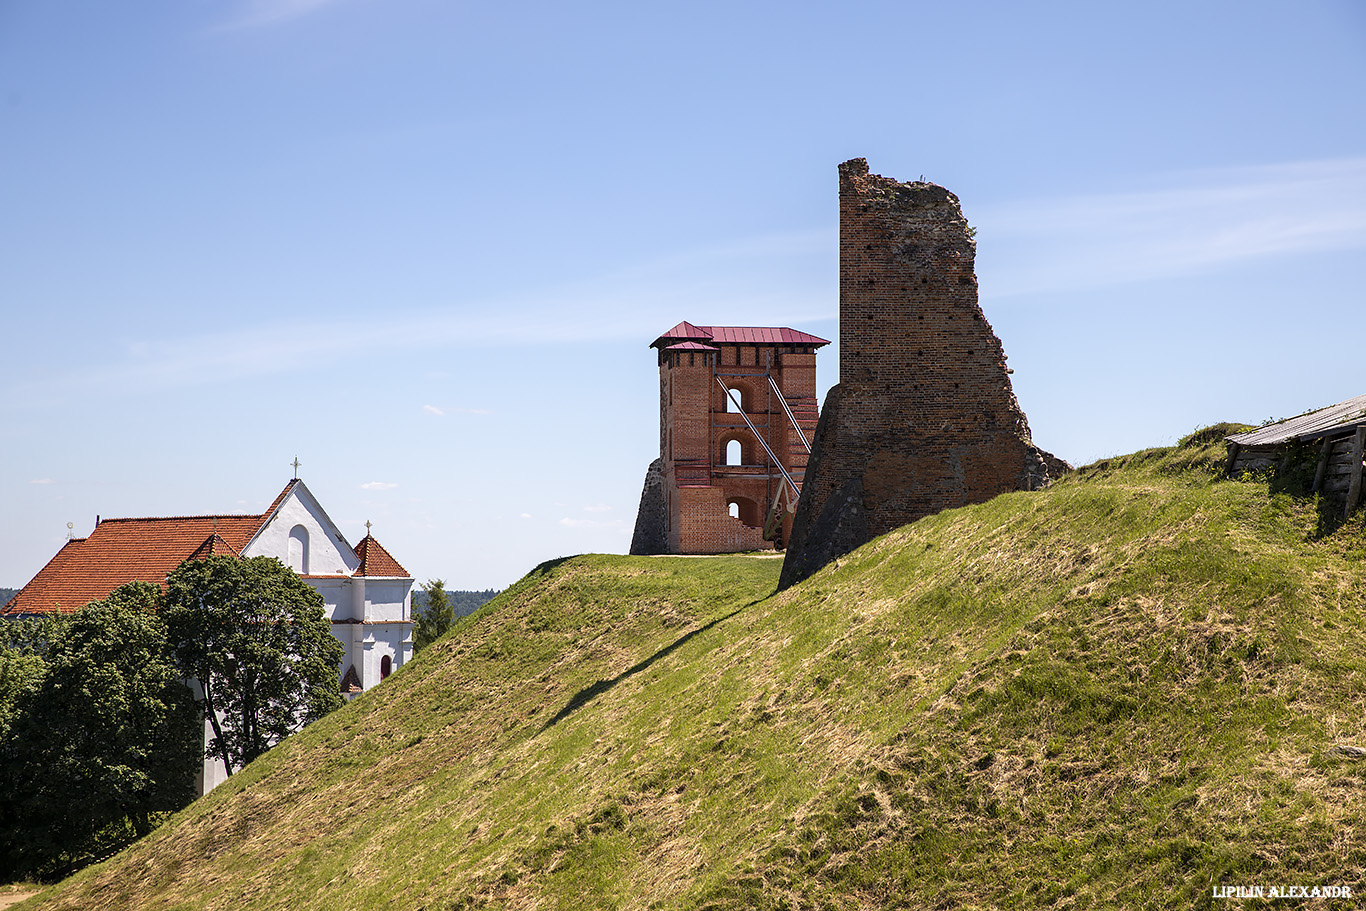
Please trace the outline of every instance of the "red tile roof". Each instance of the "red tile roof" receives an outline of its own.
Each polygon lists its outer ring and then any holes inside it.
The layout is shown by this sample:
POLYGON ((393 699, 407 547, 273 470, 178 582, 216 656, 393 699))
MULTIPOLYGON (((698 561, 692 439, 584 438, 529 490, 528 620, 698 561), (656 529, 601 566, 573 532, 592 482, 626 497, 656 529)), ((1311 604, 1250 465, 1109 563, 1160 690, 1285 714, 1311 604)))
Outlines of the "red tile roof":
POLYGON ((691 342, 705 342, 713 344, 780 345, 821 346, 830 344, 829 340, 786 327, 749 327, 695 326, 685 321, 680 323, 651 343, 651 347, 675 347, 671 343, 680 341, 691 342))
POLYGON ((136 579, 163 585, 166 575, 191 556, 201 557, 213 553, 238 553, 254 535, 262 523, 262 516, 224 515, 216 516, 104 519, 87 538, 70 541, 3 609, 4 615, 75 611, 91 601, 105 599, 114 588, 136 579))
POLYGON ((407 578, 411 575, 369 534, 353 549, 362 562, 354 575, 374 577, 398 577, 407 578))
POLYGON ((219 534, 215 533, 208 538, 188 558, 200 560, 217 555, 223 555, 235 557, 240 557, 239 550, 232 548, 219 534))
MULTIPOLYGON (((200 559, 215 554, 237 556, 274 514, 299 481, 292 479, 263 514, 111 519, 102 520, 87 538, 70 540, 38 574, 0 610, 0 614, 13 615, 74 611, 95 600, 103 600, 118 586, 137 580, 164 585, 166 576, 188 558, 200 559)), ((370 536, 355 549, 361 560, 361 575, 408 577, 407 572, 370 536)))

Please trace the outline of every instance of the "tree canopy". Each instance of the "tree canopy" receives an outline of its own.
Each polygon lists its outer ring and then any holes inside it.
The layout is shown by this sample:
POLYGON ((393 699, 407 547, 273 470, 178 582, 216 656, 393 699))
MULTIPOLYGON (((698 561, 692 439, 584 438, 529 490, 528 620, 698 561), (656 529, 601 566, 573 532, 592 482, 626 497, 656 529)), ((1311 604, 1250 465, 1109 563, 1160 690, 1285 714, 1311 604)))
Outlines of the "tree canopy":
POLYGON ((237 558, 218 556, 186 562, 169 575, 163 604, 172 652, 185 676, 196 681, 202 694, 201 709, 215 732, 208 750, 222 760, 229 775, 299 728, 341 705, 337 668, 345 652, 341 643, 332 636, 321 596, 281 562, 271 557, 237 558))
POLYGON ((414 611, 414 629, 413 633, 414 653, 417 653, 448 631, 454 621, 454 612, 444 589, 444 580, 428 580, 422 587, 424 595, 424 604, 421 609, 414 611))
POLYGON ((134 582, 115 590, 107 599, 89 604, 63 622, 31 626, 26 651, 10 645, 0 657, 0 767, 0 843, 4 870, 12 875, 57 876, 152 830, 161 815, 181 808, 193 798, 202 726, 193 700, 173 662, 163 621, 155 611, 160 590, 150 583, 134 582))

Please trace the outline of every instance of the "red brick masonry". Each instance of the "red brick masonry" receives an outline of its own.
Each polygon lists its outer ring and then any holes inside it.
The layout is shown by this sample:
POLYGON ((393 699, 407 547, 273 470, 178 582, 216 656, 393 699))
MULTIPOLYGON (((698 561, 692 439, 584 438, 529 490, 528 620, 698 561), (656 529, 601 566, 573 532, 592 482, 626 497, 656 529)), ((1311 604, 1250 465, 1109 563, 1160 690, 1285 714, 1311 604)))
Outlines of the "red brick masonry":
POLYGON ((774 327, 697 327, 683 321, 655 341, 660 369, 660 458, 649 466, 631 548, 633 554, 710 554, 775 549, 791 530, 792 516, 785 512, 771 539, 764 539, 765 519, 784 485, 783 469, 800 485, 807 462, 806 448, 783 407, 784 400, 809 441, 819 418, 816 400, 816 350, 828 341, 796 330, 774 327), (740 397, 744 415, 729 410, 723 384, 740 397), (727 450, 738 442, 740 464, 727 464, 727 450), (739 517, 728 513, 734 503, 739 517))
POLYGON ((840 384, 832 389, 824 404, 782 574, 782 587, 807 577, 829 561, 890 530, 940 510, 983 501, 1005 491, 1038 488, 1068 468, 1065 463, 1033 446, 1027 421, 1012 391, 1003 349, 980 308, 974 266, 975 242, 955 196, 944 188, 924 181, 904 183, 870 173, 864 158, 840 164, 840 384))

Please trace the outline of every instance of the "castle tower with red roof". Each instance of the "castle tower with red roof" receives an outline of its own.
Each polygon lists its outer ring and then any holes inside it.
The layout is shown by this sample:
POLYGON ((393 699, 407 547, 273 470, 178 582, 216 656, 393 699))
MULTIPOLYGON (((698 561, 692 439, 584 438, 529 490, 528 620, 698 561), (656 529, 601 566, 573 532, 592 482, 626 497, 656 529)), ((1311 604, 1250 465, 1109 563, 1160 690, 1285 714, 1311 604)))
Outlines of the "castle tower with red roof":
POLYGON ((816 351, 829 341, 790 328, 697 326, 682 321, 650 344, 657 350, 660 373, 660 454, 647 473, 631 549, 632 554, 711 554, 775 549, 787 539, 817 420, 816 351))

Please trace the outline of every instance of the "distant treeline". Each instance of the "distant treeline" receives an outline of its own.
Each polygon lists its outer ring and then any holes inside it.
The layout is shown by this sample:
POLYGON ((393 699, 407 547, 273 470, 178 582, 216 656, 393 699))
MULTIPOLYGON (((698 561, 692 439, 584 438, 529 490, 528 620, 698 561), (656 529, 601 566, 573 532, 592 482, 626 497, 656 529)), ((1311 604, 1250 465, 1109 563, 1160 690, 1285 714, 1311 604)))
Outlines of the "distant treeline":
MULTIPOLYGON (((482 591, 459 591, 447 590, 446 595, 451 606, 455 617, 462 617, 472 613, 499 594, 500 590, 489 589, 482 591)), ((419 585, 415 585, 412 595, 412 609, 415 614, 426 609, 426 594, 419 585)))
POLYGON ((18 593, 19 589, 5 588, 0 588, 0 607, 2 607, 6 604, 18 593))

